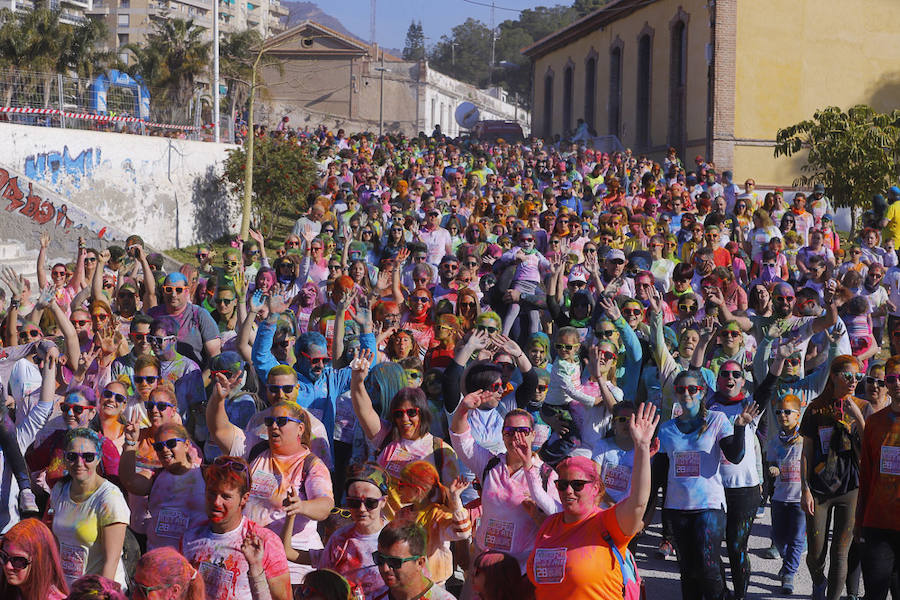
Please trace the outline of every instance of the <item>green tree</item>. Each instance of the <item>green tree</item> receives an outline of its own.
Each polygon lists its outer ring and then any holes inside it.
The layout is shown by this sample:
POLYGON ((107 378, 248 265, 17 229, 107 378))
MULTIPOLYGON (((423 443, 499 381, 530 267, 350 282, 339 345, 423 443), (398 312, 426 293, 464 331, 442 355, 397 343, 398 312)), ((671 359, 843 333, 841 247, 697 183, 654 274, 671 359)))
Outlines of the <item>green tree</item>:
POLYGON ((845 112, 836 106, 814 112, 813 118, 779 130, 776 135, 775 156, 792 156, 803 151, 809 152, 801 169, 804 174, 794 180, 794 185, 805 186, 821 183, 836 207, 851 208, 853 232, 855 229, 858 209, 867 205, 874 194, 882 192, 896 181, 900 168, 900 109, 884 115, 866 105, 856 105, 845 112))
POLYGON ((154 93, 162 95, 155 104, 156 118, 165 119, 169 122, 189 122, 193 98, 199 91, 198 79, 202 76, 209 76, 211 41, 204 41, 205 28, 194 24, 193 20, 170 18, 154 21, 154 29, 147 37, 145 45, 129 44, 124 47, 132 53, 134 60, 124 69, 131 75, 140 75, 154 93))
MULTIPOLYGON (((253 219, 266 237, 271 237, 279 216, 288 213, 298 213, 306 208, 303 204, 316 176, 316 166, 305 149, 295 143, 268 138, 256 139, 253 155, 252 176, 252 213, 253 219)), ((229 192, 239 199, 243 199, 245 191, 247 154, 243 146, 229 150, 224 169, 224 179, 228 186, 229 192)))
POLYGON ((423 28, 421 22, 411 22, 406 35, 406 40, 404 48, 402 52, 402 59, 409 61, 417 61, 425 58, 425 38, 423 28))
POLYGON ((452 28, 450 36, 442 36, 440 41, 436 44, 429 59, 433 67, 439 71, 462 81, 478 86, 488 83, 490 71, 490 61, 491 33, 490 28, 476 19, 468 18, 465 22, 452 28))
POLYGON ((604 6, 610 2, 610 0, 575 0, 572 8, 576 14, 576 18, 580 18, 604 6))

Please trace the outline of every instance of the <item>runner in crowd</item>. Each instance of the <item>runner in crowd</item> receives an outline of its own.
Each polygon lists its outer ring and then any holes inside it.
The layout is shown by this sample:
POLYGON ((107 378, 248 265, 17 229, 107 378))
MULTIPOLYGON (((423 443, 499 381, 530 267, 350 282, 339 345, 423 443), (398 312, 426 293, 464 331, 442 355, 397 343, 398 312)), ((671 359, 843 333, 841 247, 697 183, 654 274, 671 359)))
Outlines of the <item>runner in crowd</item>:
POLYGON ((736 179, 700 156, 687 167, 672 148, 661 163, 629 151, 605 153, 578 141, 479 142, 469 139, 331 134, 325 127, 298 135, 285 120, 277 130, 256 132, 305 149, 316 163, 314 189, 291 200, 302 209, 287 239, 265 239, 257 231, 218 250, 203 244, 190 264, 177 264, 148 250, 137 231, 120 246, 89 248, 83 239, 58 263, 47 255, 67 239, 40 236, 36 287, 9 268, 1 276, 10 300, 0 323, 0 507, 0 595, 33 600, 91 597, 206 600, 316 598, 384 600, 437 599, 619 598, 639 592, 641 570, 675 552, 684 599, 744 598, 760 576, 746 548, 771 495, 772 557, 780 556, 779 593, 792 594, 804 567, 812 575, 814 600, 859 598, 862 577, 867 599, 899 594, 900 356, 900 291, 900 274, 890 222, 900 191, 880 197, 862 230, 844 239, 823 188, 809 194, 758 189, 753 178, 736 179), (631 553, 648 528, 663 534, 657 557, 631 553))

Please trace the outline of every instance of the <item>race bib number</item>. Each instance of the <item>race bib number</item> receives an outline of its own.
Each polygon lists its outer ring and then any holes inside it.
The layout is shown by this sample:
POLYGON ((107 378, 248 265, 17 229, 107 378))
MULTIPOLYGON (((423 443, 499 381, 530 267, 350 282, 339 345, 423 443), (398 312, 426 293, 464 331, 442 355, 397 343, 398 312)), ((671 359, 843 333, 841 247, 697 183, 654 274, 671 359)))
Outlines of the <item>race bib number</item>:
POLYGON ((77 579, 84 575, 87 558, 87 551, 81 547, 64 543, 60 543, 60 555, 62 570, 67 578, 77 579))
POLYGON ((605 469, 603 478, 605 487, 618 492, 627 492, 631 477, 631 469, 625 466, 619 465, 613 465, 605 469))
POLYGON ((676 402, 674 404, 673 402, 672 413, 672 419, 676 419, 677 418, 682 414, 683 414, 683 408, 680 403, 676 402))
POLYGON ((541 447, 546 442, 549 437, 550 432, 550 428, 548 425, 537 423, 534 427, 534 440, 532 446, 537 449, 541 447))
POLYGON ((277 478, 274 474, 263 471, 257 471, 253 473, 251 490, 250 492, 252 496, 262 499, 270 499, 278 488, 279 482, 277 478))
POLYGON ((567 555, 567 548, 536 548, 534 562, 534 575, 536 583, 541 584, 551 584, 560 583, 564 580, 567 555))
POLYGON ((882 446, 880 463, 881 467, 881 473, 884 475, 900 476, 900 447, 894 446, 882 446))
POLYGON ((701 457, 700 452, 694 451, 687 451, 683 452, 674 452, 675 466, 675 478, 694 478, 700 476, 700 469, 701 457))
POLYGON ((785 459, 779 463, 779 478, 782 482, 789 483, 800 483, 800 464, 796 461, 785 459))
POLYGON ((231 597, 232 584, 235 576, 234 572, 206 561, 200 563, 199 571, 204 580, 206 591, 206 595, 207 599, 224 600, 231 597))
POLYGON ((414 456, 404 449, 397 446, 392 453, 386 467, 386 471, 395 478, 399 479, 402 469, 407 464, 417 459, 414 456))
POLYGON ((180 539, 183 533, 187 529, 188 523, 188 517, 180 511, 168 509, 164 509, 160 511, 155 531, 157 535, 176 539, 180 539))
POLYGON ((515 529, 515 523, 493 519, 488 519, 484 539, 485 546, 488 548, 503 551, 510 551, 515 529))
POLYGON ((829 451, 831 438, 833 433, 833 427, 820 427, 818 431, 822 452, 825 455, 827 455, 829 451))

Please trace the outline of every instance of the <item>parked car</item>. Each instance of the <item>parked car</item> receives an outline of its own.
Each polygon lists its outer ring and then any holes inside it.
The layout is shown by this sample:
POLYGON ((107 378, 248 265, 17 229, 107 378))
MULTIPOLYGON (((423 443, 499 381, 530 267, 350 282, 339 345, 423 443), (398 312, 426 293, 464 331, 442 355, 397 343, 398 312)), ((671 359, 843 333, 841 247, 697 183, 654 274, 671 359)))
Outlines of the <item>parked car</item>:
POLYGON ((472 137, 482 141, 495 142, 499 137, 508 142, 518 142, 524 140, 524 134, 522 129, 518 122, 510 120, 484 120, 478 122, 471 130, 472 137))

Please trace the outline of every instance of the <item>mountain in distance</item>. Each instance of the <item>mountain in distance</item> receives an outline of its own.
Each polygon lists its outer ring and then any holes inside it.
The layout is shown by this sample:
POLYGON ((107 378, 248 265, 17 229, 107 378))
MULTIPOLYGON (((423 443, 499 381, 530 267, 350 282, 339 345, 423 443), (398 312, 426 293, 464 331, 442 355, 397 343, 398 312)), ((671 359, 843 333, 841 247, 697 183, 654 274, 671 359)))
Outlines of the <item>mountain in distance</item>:
MULTIPOLYGON (((367 39, 364 39, 345 28, 340 20, 322 10, 315 2, 292 0, 282 0, 281 5, 288 8, 287 28, 290 28, 306 20, 310 20, 334 30, 342 34, 365 43, 368 43, 367 39)), ((385 48, 387 52, 400 57, 402 50, 390 48, 385 48)))

